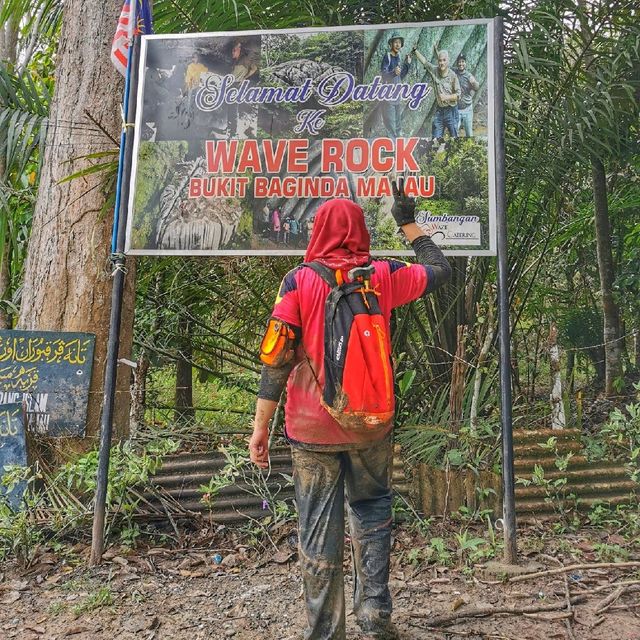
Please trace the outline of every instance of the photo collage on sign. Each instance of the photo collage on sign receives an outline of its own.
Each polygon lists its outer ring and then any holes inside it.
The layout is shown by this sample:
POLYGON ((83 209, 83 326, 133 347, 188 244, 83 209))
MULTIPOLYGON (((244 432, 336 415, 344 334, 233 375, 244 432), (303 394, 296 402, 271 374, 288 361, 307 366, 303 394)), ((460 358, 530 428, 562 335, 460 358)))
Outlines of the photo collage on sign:
POLYGON ((145 38, 141 111, 138 118, 133 205, 128 236, 128 250, 140 253, 303 253, 313 227, 315 211, 329 197, 349 197, 362 205, 372 239, 372 250, 400 254, 408 249, 391 216, 390 180, 404 176, 418 201, 416 221, 446 249, 489 249, 489 117, 488 24, 484 22, 456 25, 280 32, 243 35, 207 35, 145 38), (393 158, 392 167, 379 160, 393 158))

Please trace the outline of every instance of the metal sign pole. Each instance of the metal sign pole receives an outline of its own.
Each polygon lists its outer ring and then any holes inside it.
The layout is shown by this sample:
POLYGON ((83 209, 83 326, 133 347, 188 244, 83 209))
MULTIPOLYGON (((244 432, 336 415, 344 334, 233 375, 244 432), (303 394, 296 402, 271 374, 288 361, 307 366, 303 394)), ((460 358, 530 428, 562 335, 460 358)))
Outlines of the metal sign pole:
POLYGON ((506 218, 504 122, 504 57, 503 18, 497 17, 493 20, 494 56, 494 65, 496 77, 495 104, 495 113, 496 202, 497 258, 499 327, 502 446, 503 510, 504 542, 504 563, 515 564, 517 560, 513 441, 512 410, 512 391, 509 312, 507 229, 506 218))
POLYGON ((134 139, 133 128, 136 113, 138 80, 138 64, 140 48, 140 36, 134 35, 130 51, 129 72, 129 93, 125 116, 126 136, 125 140, 124 161, 120 168, 122 175, 119 216, 117 218, 117 238, 113 261, 114 269, 112 289, 110 326, 108 339, 100 436, 99 458, 94 510, 90 564, 95 565, 100 563, 104 547, 105 513, 113 417, 116 387, 117 366, 123 294, 126 273, 124 251, 129 195, 129 179, 131 172, 134 139))

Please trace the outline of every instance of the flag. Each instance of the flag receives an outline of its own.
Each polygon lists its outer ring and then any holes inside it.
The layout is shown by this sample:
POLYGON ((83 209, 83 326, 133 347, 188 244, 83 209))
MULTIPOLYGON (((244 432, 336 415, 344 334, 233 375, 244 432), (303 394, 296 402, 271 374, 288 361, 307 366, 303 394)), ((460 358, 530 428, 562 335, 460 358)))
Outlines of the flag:
POLYGON ((153 33, 153 28, 151 10, 148 0, 136 0, 136 24, 134 30, 134 22, 132 12, 132 0, 125 0, 122 9, 117 25, 116 31, 113 39, 111 51, 111 59, 115 67, 122 75, 126 75, 128 58, 129 46, 133 38, 133 34, 148 34, 153 33))

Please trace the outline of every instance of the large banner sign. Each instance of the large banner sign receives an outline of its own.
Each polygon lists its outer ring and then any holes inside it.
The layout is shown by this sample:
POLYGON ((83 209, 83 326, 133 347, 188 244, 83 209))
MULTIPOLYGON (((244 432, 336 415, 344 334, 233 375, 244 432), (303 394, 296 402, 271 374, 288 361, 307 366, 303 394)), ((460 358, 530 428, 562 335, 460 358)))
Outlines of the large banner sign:
POLYGON ((316 209, 328 198, 351 198, 364 208, 374 253, 392 255, 411 254, 390 213, 392 198, 391 181, 403 176, 407 193, 418 200, 416 220, 449 255, 495 255, 493 116, 493 37, 491 20, 262 32, 143 36, 142 40, 136 133, 126 248, 132 254, 302 254, 312 231, 316 209))

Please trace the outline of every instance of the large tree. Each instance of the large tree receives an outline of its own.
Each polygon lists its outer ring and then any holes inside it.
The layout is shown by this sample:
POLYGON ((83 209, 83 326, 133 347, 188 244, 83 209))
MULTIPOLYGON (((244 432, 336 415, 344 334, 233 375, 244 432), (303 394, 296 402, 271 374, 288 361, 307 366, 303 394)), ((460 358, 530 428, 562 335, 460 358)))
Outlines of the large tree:
MULTIPOLYGON (((88 173, 83 177, 65 181, 68 176, 90 166, 92 160, 86 156, 114 150, 121 126, 120 115, 122 80, 109 61, 109 50, 121 4, 120 0, 90 3, 79 0, 66 0, 56 62, 55 92, 52 100, 41 176, 24 274, 24 282, 18 327, 23 329, 83 331, 96 333, 96 348, 87 423, 87 435, 92 436, 98 431, 110 310, 111 278, 109 261, 112 212, 109 204, 113 181, 105 182, 105 172, 88 173)), ((126 424, 129 371, 120 371, 115 419, 117 432, 126 432, 126 424)), ((131 341, 132 294, 130 285, 125 295, 125 309, 120 348, 121 355, 129 356, 131 341)))

